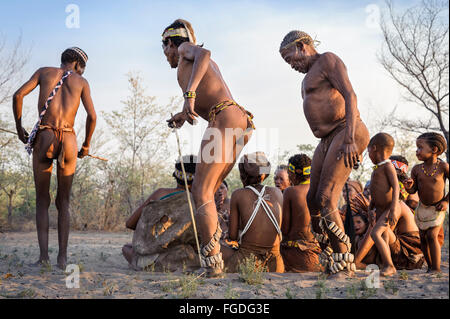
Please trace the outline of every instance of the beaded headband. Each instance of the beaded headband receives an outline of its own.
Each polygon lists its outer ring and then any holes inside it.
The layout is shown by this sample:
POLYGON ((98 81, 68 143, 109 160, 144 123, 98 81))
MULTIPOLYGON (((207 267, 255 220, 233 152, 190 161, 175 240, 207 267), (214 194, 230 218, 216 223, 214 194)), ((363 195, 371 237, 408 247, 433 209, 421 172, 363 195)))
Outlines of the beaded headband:
POLYGON ((183 22, 183 24, 184 28, 175 28, 177 29, 171 28, 167 29, 162 35, 163 40, 164 42, 167 38, 179 36, 180 37, 188 38, 190 42, 195 44, 195 42, 189 30, 185 25, 183 22))
POLYGON ((301 170, 300 169, 296 169, 294 165, 291 163, 289 163, 288 170, 293 173, 298 173, 299 175, 300 171, 301 171, 304 176, 310 175, 311 167, 312 166, 303 167, 303 169, 301 170))
POLYGON ((75 52, 81 57, 85 64, 86 64, 87 60, 88 60, 88 56, 87 55, 84 51, 77 47, 72 47, 68 49, 71 50, 75 52))
POLYGON ((292 46, 298 42, 300 42, 304 40, 310 40, 315 48, 316 47, 320 44, 320 41, 314 39, 314 40, 309 36, 303 36, 285 45, 284 47, 280 48, 280 52, 281 51, 288 48, 292 46))
MULTIPOLYGON (((181 171, 177 169, 175 169, 174 174, 177 179, 181 180, 185 179, 183 177, 183 175, 182 171, 181 171)), ((186 173, 186 178, 188 182, 192 181, 194 176, 194 174, 187 172, 186 173)))
POLYGON ((395 168, 406 174, 408 170, 408 165, 406 165, 406 164, 399 161, 393 160, 391 160, 391 161, 395 168))

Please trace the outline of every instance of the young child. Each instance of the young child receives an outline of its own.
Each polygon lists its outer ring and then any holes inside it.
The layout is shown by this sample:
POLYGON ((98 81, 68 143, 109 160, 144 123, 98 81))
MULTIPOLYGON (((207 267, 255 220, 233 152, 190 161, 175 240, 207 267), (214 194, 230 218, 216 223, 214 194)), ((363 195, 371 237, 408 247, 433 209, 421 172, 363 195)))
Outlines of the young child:
POLYGON ((392 153, 394 142, 393 137, 386 133, 377 133, 370 141, 368 147, 368 151, 370 159, 375 165, 371 178, 370 191, 372 198, 370 205, 370 210, 375 209, 376 217, 376 223, 371 233, 371 236, 381 257, 383 266, 381 272, 381 276, 391 276, 396 273, 396 269, 393 263, 389 246, 389 230, 394 229, 398 220, 399 214, 399 186, 396 171, 389 158, 392 153))
POLYGON ((413 167, 411 174, 411 181, 405 185, 409 193, 413 193, 418 192, 420 201, 415 213, 415 220, 420 231, 421 242, 422 250, 428 265, 428 272, 440 272, 441 251, 441 247, 443 240, 443 235, 439 243, 439 235, 445 216, 446 211, 448 207, 449 195, 445 195, 445 183, 449 176, 449 164, 437 158, 447 149, 447 144, 445 139, 442 135, 432 132, 428 132, 419 136, 416 141, 417 148, 416 153, 417 158, 424 162, 413 167))
POLYGON ((417 193, 411 194, 407 191, 404 185, 410 181, 410 177, 408 175, 408 168, 409 164, 407 159, 400 155, 391 155, 390 159, 396 170, 397 176, 399 182, 400 192, 400 200, 403 200, 408 207, 414 212, 418 205, 419 198, 417 193))

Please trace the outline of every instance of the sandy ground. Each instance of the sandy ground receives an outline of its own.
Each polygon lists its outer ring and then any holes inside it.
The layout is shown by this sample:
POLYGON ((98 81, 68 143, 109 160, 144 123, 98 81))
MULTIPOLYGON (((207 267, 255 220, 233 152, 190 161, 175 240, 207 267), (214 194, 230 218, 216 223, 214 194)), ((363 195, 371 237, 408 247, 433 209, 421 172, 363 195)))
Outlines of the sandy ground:
POLYGON ((387 298, 391 299, 426 298, 449 299, 449 289, 448 243, 443 249, 442 262, 442 274, 434 275, 426 274, 425 269, 410 271, 400 271, 392 278, 380 278, 380 288, 367 289, 364 285, 367 275, 364 271, 358 271, 355 277, 337 280, 324 279, 319 273, 287 274, 264 273, 262 284, 248 284, 239 279, 239 274, 228 274, 222 279, 206 279, 180 274, 160 273, 149 271, 136 272, 130 269, 120 253, 122 245, 131 241, 132 233, 71 232, 69 242, 69 258, 68 262, 79 265, 80 273, 79 288, 67 288, 66 281, 67 275, 56 267, 57 245, 57 235, 55 231, 50 232, 50 247, 51 267, 39 267, 30 265, 38 259, 38 247, 36 233, 0 233, 0 298, 165 298, 200 298, 239 299, 243 298, 258 299, 353 298, 387 298))

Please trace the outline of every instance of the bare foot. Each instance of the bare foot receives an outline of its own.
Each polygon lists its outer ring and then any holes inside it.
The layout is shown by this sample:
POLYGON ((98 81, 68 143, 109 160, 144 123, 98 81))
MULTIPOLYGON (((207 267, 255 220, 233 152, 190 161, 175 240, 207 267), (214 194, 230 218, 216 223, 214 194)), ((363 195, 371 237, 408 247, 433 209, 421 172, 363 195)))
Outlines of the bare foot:
POLYGON ((354 272, 353 271, 343 270, 336 273, 335 274, 331 273, 327 278, 327 279, 336 280, 350 278, 354 276, 354 272))
POLYGON ((67 269, 66 268, 67 262, 67 256, 65 255, 58 255, 57 260, 57 267, 63 270, 67 269))
POLYGON ((433 275, 434 274, 440 274, 441 272, 441 270, 439 269, 430 269, 429 268, 428 273, 433 275))
POLYGON ((44 265, 48 265, 50 264, 50 260, 49 257, 44 258, 40 257, 39 260, 34 263, 30 264, 30 266, 37 267, 43 266, 44 265))
POLYGON ((384 268, 383 269, 381 272, 381 276, 388 277, 393 276, 397 271, 395 267, 393 266, 388 266, 384 268))

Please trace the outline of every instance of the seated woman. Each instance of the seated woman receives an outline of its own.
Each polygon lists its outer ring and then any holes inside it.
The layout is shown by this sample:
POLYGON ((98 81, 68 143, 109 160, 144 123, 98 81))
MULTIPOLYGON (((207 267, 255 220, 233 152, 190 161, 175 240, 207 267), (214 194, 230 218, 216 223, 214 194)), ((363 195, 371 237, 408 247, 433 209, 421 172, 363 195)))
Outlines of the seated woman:
POLYGON ((229 239, 239 241, 239 247, 236 251, 227 246, 221 246, 225 267, 228 272, 237 272, 241 262, 253 255, 256 259, 256 266, 264 268, 271 272, 284 272, 284 266, 280 251, 280 243, 282 239, 281 228, 283 195, 278 188, 261 185, 270 173, 270 163, 263 152, 250 153, 243 156, 239 165, 240 176, 244 187, 234 191, 231 197, 231 207, 229 229, 229 239))
POLYGON ((306 154, 298 154, 289 158, 288 174, 290 181, 293 186, 286 188, 283 194, 283 219, 282 227, 283 241, 281 244, 281 252, 285 266, 286 272, 295 272, 320 271, 319 255, 321 251, 319 244, 314 237, 311 231, 310 226, 311 218, 308 207, 306 197, 309 190, 310 182, 311 159, 306 154))
MULTIPOLYGON (((175 164, 175 169, 172 175, 175 179, 176 183, 176 187, 172 188, 160 188, 156 190, 149 196, 145 202, 136 209, 126 222, 126 227, 134 231, 138 222, 143 210, 150 202, 164 199, 184 191, 186 190, 185 183, 182 171, 181 162, 178 160, 175 164)), ((186 177, 189 189, 192 185, 196 164, 196 156, 192 155, 187 155, 182 157, 186 173, 186 177)), ((134 255, 132 244, 130 243, 123 246, 122 251, 123 255, 130 265, 134 255)))

